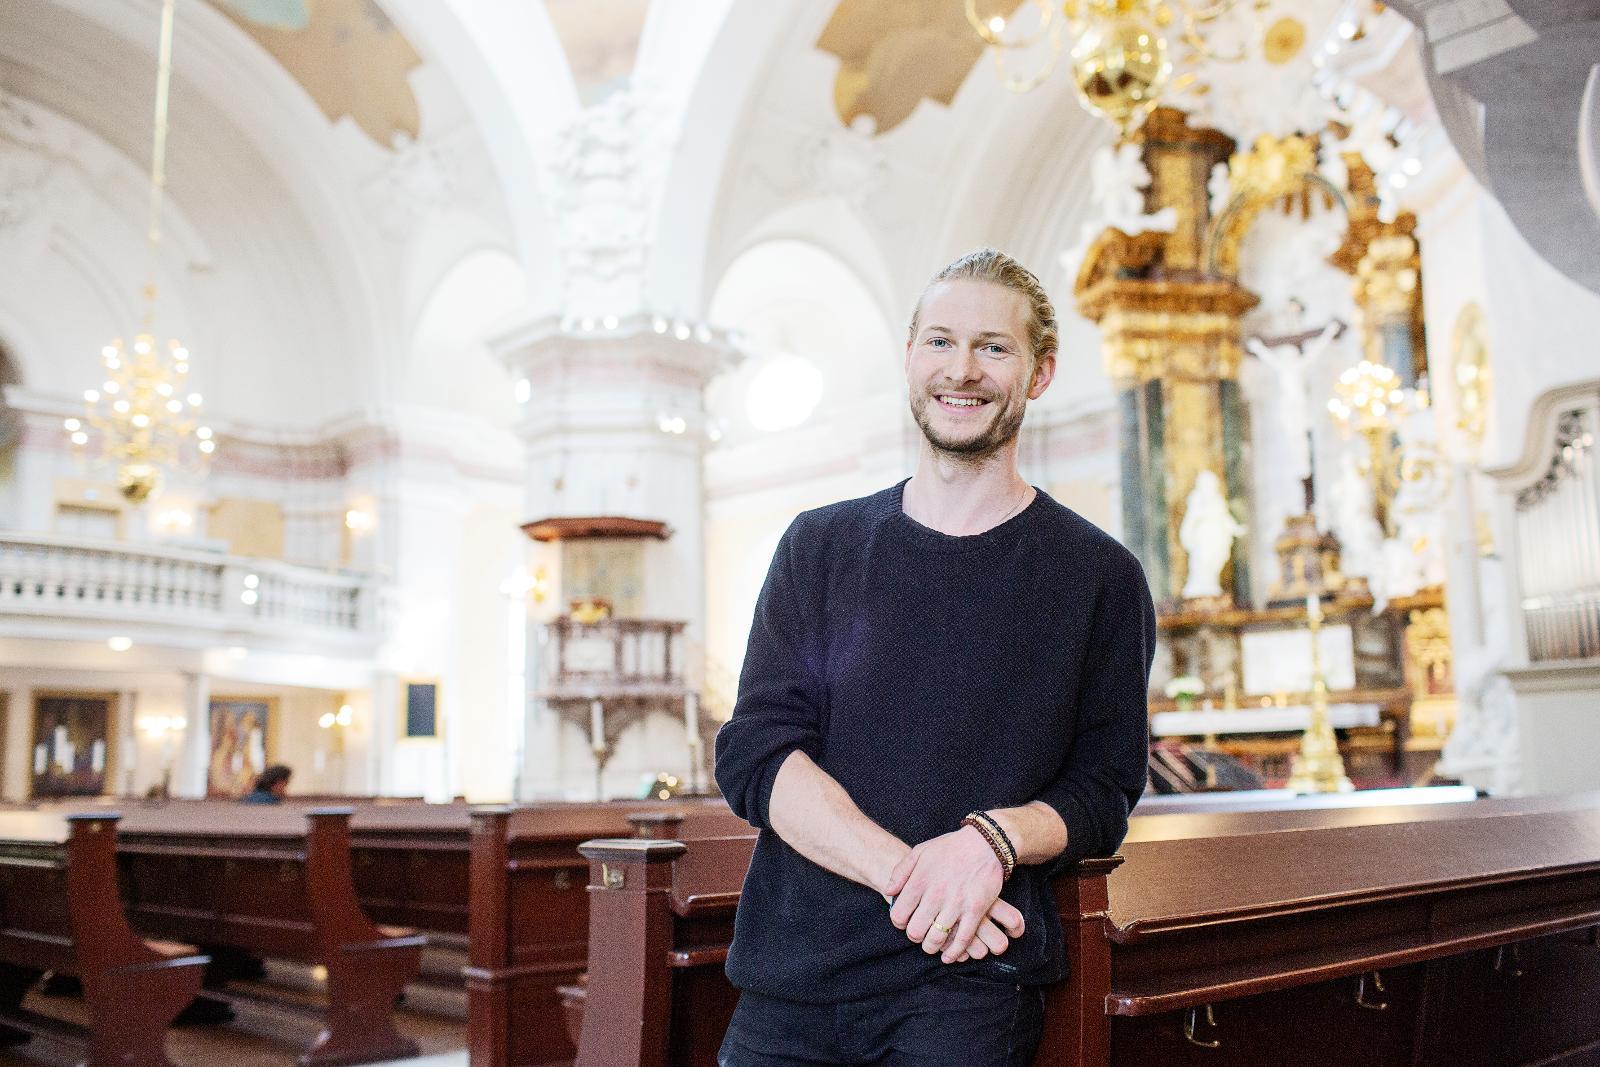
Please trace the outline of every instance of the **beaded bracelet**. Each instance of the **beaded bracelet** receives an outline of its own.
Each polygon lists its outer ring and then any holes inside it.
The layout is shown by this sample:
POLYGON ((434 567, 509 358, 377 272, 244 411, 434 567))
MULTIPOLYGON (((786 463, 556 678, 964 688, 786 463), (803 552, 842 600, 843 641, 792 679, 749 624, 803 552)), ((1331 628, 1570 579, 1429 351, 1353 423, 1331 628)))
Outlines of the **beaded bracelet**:
POLYGON ((997 819, 986 811, 978 811, 973 813, 979 819, 989 826, 1003 845, 1010 859, 1013 870, 1018 862, 1018 852, 1013 843, 997 819))
POLYGON ((971 826, 981 834, 994 852, 1002 867, 1004 880, 1009 880, 1016 868, 1016 853, 1005 833, 993 819, 982 812, 972 812, 963 818, 962 826, 971 826))

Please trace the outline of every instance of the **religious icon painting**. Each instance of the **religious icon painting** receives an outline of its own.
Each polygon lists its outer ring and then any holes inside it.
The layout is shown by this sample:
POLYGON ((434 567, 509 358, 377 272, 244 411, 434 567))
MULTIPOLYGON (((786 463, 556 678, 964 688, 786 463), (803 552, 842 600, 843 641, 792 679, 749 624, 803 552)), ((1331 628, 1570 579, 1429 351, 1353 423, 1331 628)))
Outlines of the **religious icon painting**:
POLYGON ((256 778, 267 766, 269 735, 274 701, 262 698, 213 699, 210 704, 210 732, 211 748, 207 780, 207 797, 239 797, 250 791, 256 778))
POLYGON ((38 693, 34 703, 34 735, 31 795, 36 798, 100 795, 106 791, 110 725, 113 719, 114 694, 72 693, 38 693))

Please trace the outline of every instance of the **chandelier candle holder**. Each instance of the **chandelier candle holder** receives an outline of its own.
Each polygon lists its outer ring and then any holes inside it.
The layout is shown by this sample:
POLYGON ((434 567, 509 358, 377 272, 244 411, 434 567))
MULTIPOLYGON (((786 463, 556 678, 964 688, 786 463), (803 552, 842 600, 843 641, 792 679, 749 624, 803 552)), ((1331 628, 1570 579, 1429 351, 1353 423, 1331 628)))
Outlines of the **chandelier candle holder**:
POLYGON ((189 351, 174 339, 161 346, 150 333, 139 333, 128 347, 118 338, 101 350, 106 377, 99 387, 84 391, 85 417, 67 419, 64 425, 74 446, 83 450, 97 434, 102 460, 116 467, 119 491, 131 504, 140 505, 160 487, 164 470, 192 458, 191 450, 204 459, 214 452, 216 445, 213 431, 198 419, 204 397, 188 388, 189 351))
MULTIPOLYGON (((198 421, 203 397, 189 388, 190 352, 176 339, 159 345, 153 328, 157 290, 153 281, 145 287, 145 313, 142 327, 128 346, 119 337, 100 350, 106 377, 99 387, 84 391, 85 417, 65 419, 64 428, 79 453, 96 444, 100 460, 115 469, 120 493, 137 507, 160 488, 166 471, 180 465, 200 466, 217 448, 212 430, 198 421)), ((153 265, 159 248, 165 179, 165 157, 175 0, 163 0, 154 115, 147 236, 153 265)))
POLYGON ((1240 64, 1258 54, 1271 64, 1282 64, 1302 53, 1306 40, 1306 25, 1294 15, 1284 15, 1267 24, 1264 0, 1048 0, 965 0, 965 13, 972 30, 991 49, 1005 86, 1016 93, 1029 92, 1049 80, 1063 52, 1063 28, 1071 37, 1069 56, 1072 76, 1083 108, 1115 125, 1123 139, 1169 94, 1195 87, 1198 93, 1209 89, 1201 81, 1203 64, 1240 64), (1250 24, 1243 40, 1238 40, 1241 20, 1250 24), (1029 62, 1034 70, 1018 75, 1015 68, 1029 62))

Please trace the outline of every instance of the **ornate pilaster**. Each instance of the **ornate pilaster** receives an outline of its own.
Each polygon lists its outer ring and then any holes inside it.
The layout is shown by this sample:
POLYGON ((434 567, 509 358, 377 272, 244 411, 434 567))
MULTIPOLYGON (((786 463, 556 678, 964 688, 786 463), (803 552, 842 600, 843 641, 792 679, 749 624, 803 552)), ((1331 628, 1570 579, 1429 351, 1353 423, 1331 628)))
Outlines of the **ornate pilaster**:
MULTIPOLYGON (((1104 364, 1119 394, 1125 537, 1144 563, 1158 602, 1177 607, 1188 575, 1188 559, 1179 533, 1187 502, 1202 471, 1215 473, 1234 517, 1248 521, 1247 412, 1237 383, 1241 349, 1240 319, 1258 299, 1231 279, 1206 271, 1206 237, 1211 221, 1207 186, 1213 168, 1231 153, 1233 141, 1217 131, 1190 128, 1182 112, 1160 107, 1133 136, 1151 176, 1146 208, 1150 214, 1170 208, 1177 219, 1171 233, 1147 232, 1131 236, 1110 228, 1089 247, 1075 285, 1080 313, 1101 326, 1104 364)), ((1226 607, 1249 601, 1245 556, 1237 547, 1223 577, 1226 607)))

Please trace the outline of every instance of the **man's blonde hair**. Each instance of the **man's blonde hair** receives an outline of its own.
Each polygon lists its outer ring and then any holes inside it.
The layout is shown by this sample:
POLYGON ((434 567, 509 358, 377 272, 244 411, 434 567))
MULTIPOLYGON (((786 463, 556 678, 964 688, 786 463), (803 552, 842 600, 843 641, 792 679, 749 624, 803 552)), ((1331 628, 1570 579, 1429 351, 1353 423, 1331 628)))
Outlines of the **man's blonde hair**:
POLYGON ((1045 353, 1057 351, 1059 340, 1055 309, 1043 286, 1035 275, 1015 259, 996 249, 985 247, 966 254, 945 267, 932 278, 919 296, 909 324, 909 340, 914 341, 923 300, 928 289, 940 282, 953 279, 969 279, 1001 285, 1023 296, 1030 308, 1027 325, 1028 339, 1035 362, 1045 353))

